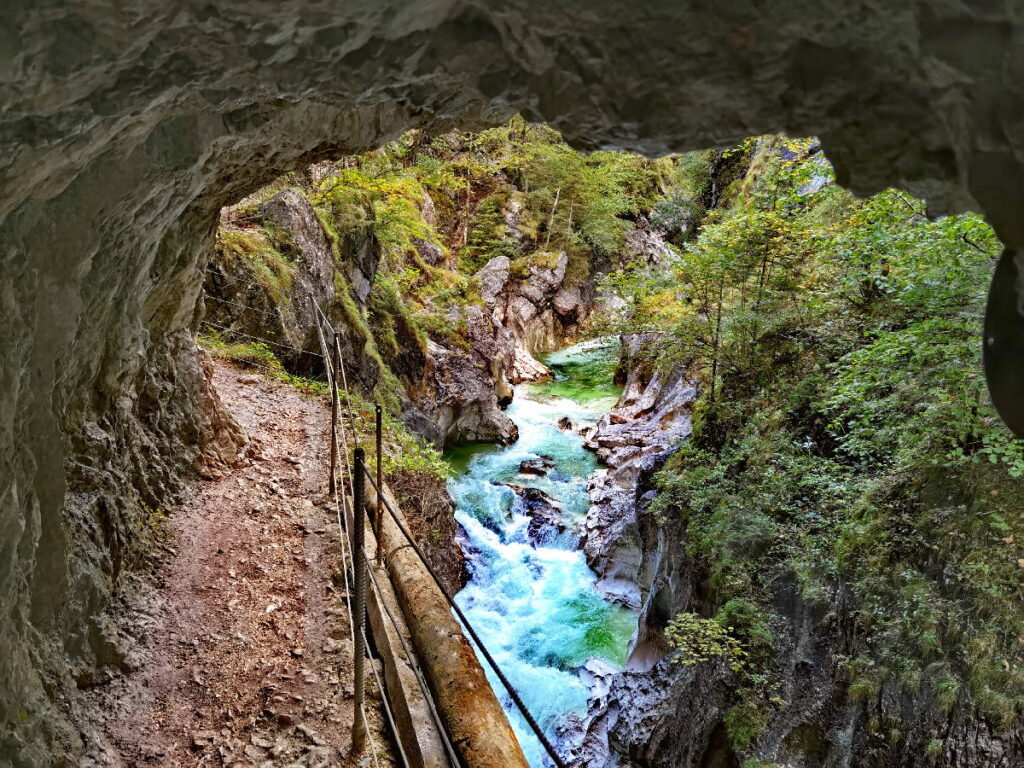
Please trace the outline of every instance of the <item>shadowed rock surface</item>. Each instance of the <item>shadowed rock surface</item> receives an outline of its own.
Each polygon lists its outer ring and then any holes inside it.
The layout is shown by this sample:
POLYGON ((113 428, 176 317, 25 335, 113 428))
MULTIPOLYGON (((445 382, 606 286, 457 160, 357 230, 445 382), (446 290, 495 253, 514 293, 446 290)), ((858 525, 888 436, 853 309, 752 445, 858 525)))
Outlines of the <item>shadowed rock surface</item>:
POLYGON ((125 7, 96 2, 8 6, 0 28, 0 322, 0 430, 0 754, 19 766, 75 762, 83 744, 70 718, 75 689, 108 654, 98 620, 147 509, 172 504, 184 478, 200 464, 215 418, 201 409, 202 374, 189 333, 219 210, 276 176, 330 155, 374 146, 412 126, 433 130, 492 125, 521 110, 528 119, 546 119, 580 146, 616 145, 654 153, 718 145, 775 129, 820 136, 842 182, 861 194, 896 184, 928 199, 936 212, 982 208, 1008 245, 1023 244, 1024 136, 1019 117, 1024 51, 1019 7, 1005 0, 974 8, 917 1, 897 7, 864 3, 652 3, 628 9, 610 2, 535 3, 363 2, 347 5, 311 0, 272 5, 138 2, 125 7))

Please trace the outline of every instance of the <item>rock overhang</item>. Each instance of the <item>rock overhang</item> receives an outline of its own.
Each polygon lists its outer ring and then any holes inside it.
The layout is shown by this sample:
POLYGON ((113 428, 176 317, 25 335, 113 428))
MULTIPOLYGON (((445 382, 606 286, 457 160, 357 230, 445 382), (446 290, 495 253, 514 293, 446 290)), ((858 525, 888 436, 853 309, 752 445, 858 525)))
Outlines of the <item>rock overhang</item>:
MULTIPOLYGON (((0 746, 22 742, 26 764, 42 763, 78 738, 62 727, 34 728, 47 699, 41 670, 59 665, 54 645, 33 656, 38 630, 60 643, 81 635, 81 616, 103 602, 102 551, 84 552, 67 531, 96 522, 85 502, 69 504, 67 494, 93 492, 65 484, 66 468, 77 461, 85 425, 101 424, 116 446, 133 446, 134 415, 161 386, 187 387, 188 377, 175 377, 181 330, 193 324, 205 260, 220 209, 280 174, 325 157, 371 148, 415 126, 431 132, 496 125, 514 114, 551 123, 579 148, 618 147, 654 154, 726 145, 750 135, 776 131, 819 136, 841 182, 860 195, 897 185, 927 199, 933 214, 981 210, 1008 245, 1024 246, 1024 14, 1014 0, 994 0, 978 7, 922 0, 900 3, 785 0, 756 4, 738 0, 661 0, 629 5, 609 0, 479 0, 365 0, 342 6, 332 0, 107 3, 8 4, 0 16, 0 311, 0 528, 8 537, 0 563, 0 608, 9 619, 0 631, 0 746)), ((181 429, 188 416, 168 408, 169 420, 134 431, 181 429)))

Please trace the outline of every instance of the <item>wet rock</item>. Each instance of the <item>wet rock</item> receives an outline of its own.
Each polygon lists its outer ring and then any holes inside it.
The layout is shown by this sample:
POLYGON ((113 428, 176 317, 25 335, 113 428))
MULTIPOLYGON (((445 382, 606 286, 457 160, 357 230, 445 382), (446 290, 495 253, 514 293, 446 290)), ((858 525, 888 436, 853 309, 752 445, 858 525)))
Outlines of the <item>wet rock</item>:
POLYGON ((656 339, 649 336, 624 336, 619 368, 627 372, 624 389, 614 409, 603 417, 593 429, 584 433, 584 443, 609 466, 594 473, 589 484, 591 503, 586 520, 583 547, 589 563, 598 576, 597 587, 610 599, 632 608, 640 608, 643 600, 640 573, 643 562, 643 546, 638 525, 638 493, 642 477, 652 475, 672 450, 688 437, 691 429, 690 406, 697 392, 681 370, 667 376, 644 365, 640 355, 645 345, 656 343, 656 339))
POLYGON ((531 506, 527 508, 531 519, 528 528, 528 532, 531 543, 535 546, 539 546, 549 541, 551 537, 565 532, 566 528, 561 519, 560 513, 545 507, 531 506))
POLYGON ((482 360, 442 346, 433 341, 428 341, 428 352, 434 363, 434 380, 436 387, 436 400, 432 405, 435 442, 444 446, 465 442, 491 442, 511 445, 518 437, 518 427, 500 410, 489 368, 482 360))
POLYGON ((560 418, 557 423, 557 425, 561 430, 566 431, 572 431, 574 428, 573 422, 566 416, 560 418))
POLYGON ((527 515, 530 519, 527 530, 530 541, 535 547, 547 542, 551 537, 565 532, 567 528, 564 522, 561 505, 557 501, 541 490, 536 488, 511 484, 503 484, 512 489, 519 498, 512 510, 527 515))
POLYGON ((540 476, 546 476, 556 465, 554 459, 544 456, 536 458, 523 460, 519 466, 519 472, 523 474, 530 474, 540 476))

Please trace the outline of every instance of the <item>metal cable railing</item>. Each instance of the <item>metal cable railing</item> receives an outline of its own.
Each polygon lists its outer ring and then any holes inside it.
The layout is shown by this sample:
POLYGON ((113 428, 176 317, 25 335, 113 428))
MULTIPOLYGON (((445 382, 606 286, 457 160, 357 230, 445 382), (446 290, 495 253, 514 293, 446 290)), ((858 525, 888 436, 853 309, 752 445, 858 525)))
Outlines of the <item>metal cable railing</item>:
MULTIPOLYGON (((350 571, 354 573, 347 522, 350 496, 345 491, 342 483, 342 493, 335 493, 336 513, 340 541, 343 576, 350 637, 356 640, 357 632, 353 617, 356 610, 352 604, 352 593, 349 577, 350 571)), ((395 741, 404 768, 410 768, 411 764, 399 737, 399 730, 386 694, 386 688, 375 666, 371 662, 370 667, 373 678, 379 692, 387 721, 395 737, 395 741)), ((371 730, 366 727, 367 721, 364 701, 360 698, 354 716, 362 721, 363 732, 369 743, 374 767, 379 768, 378 746, 371 730)), ((331 358, 320 334, 323 354, 309 353, 325 359, 325 376, 333 393, 337 397, 332 376, 331 358)), ((297 348, 229 329, 207 321, 210 326, 263 343, 290 349, 297 348)), ((259 368, 276 375, 284 371, 245 359, 244 365, 259 368)), ((250 306, 207 296, 223 303, 232 305, 244 310, 251 310, 268 314, 250 306)), ((370 646, 364 628, 361 624, 358 632, 364 648, 370 646)), ((347 449, 344 455, 348 478, 353 477, 348 462, 347 449)), ((335 470, 341 468, 332 463, 332 477, 335 470)), ((337 439, 336 433, 331 439, 336 443, 337 439)))
POLYGON ((280 320, 281 319, 279 314, 266 311, 249 305, 231 301, 206 293, 204 299, 212 300, 221 304, 235 307, 280 320))
MULTIPOLYGON (((345 597, 351 637, 356 638, 354 611, 352 603, 352 592, 349 579, 349 569, 355 570, 353 557, 350 552, 351 541, 348 525, 350 505, 349 501, 350 495, 345 491, 344 474, 341 483, 335 485, 335 501, 342 559, 342 569, 345 587, 345 597)), ((388 702, 385 688, 372 662, 370 666, 379 691, 386 715, 397 745, 403 766, 409 768, 410 762, 402 745, 394 715, 388 702)), ((365 704, 361 701, 357 701, 358 710, 355 714, 362 717, 364 732, 370 742, 371 752, 375 765, 378 765, 377 750, 372 733, 366 726, 365 704)), ((360 631, 364 649, 370 646, 360 619, 360 631)), ((352 474, 348 464, 347 450, 344 454, 350 487, 352 474)), ((337 464, 331 468, 332 475, 341 468, 337 464)), ((335 431, 332 436, 332 442, 337 443, 338 436, 335 431)), ((331 395, 336 398, 338 393, 334 390, 331 395)))
POLYGON ((442 584, 439 576, 429 562, 425 554, 416 542, 401 520, 398 514, 376 484, 369 472, 364 466, 363 470, 392 519, 409 545, 413 549, 480 651, 507 691, 513 702, 557 768, 566 768, 565 764, 527 707, 520 695, 500 667, 465 614, 442 584))
MULTIPOLYGON (((448 735, 441 717, 437 709, 428 685, 415 661, 415 656, 408 644, 402 627, 388 605, 382 590, 372 569, 367 566, 366 571, 380 607, 391 624, 406 656, 434 721, 446 752, 455 767, 463 764, 448 735)), ((344 513, 345 523, 341 533, 343 537, 349 544, 352 540, 348 530, 348 518, 351 508, 343 482, 337 486, 342 491, 335 496, 343 499, 343 509, 339 506, 339 517, 344 513)), ((345 431, 345 425, 342 421, 341 439, 345 450, 340 451, 345 465, 343 476, 349 477, 349 490, 352 491, 352 471, 349 459, 349 446, 345 431)), ((333 377, 336 383, 340 371, 342 380, 346 384, 345 393, 348 402, 347 380, 342 359, 339 353, 335 361, 336 368, 333 377)), ((349 427, 353 433, 353 442, 356 436, 354 417, 349 403, 349 427)), ((314 301, 313 305, 333 333, 333 328, 314 301)), ((323 337, 322 329, 318 327, 318 335, 325 349, 326 343, 323 337)), ((364 547, 362 551, 365 563, 370 561, 364 547)), ((346 573, 346 589, 348 589, 348 579, 346 573)), ((336 431, 333 440, 339 438, 336 431)), ((381 546, 379 540, 377 544, 379 550, 381 546)))
POLYGON ((203 321, 204 324, 226 333, 246 338, 251 340, 285 349, 295 351, 301 354, 319 357, 324 357, 319 353, 313 352, 297 347, 244 333, 209 321, 203 321))
MULTIPOLYGON (((409 545, 414 551, 435 584, 470 636, 522 715, 527 724, 557 768, 567 767, 511 682, 500 667, 465 614, 442 584, 439 576, 390 503, 366 466, 358 462, 377 494, 378 504, 382 504, 409 545)), ((336 393, 337 373, 341 374, 348 413, 349 426, 358 451, 358 433, 355 427, 355 420, 351 407, 351 397, 348 389, 344 363, 338 341, 338 336, 320 307, 311 296, 312 304, 334 336, 336 361, 335 382, 336 393)), ((348 451, 348 442, 344 440, 346 459, 348 451)), ((443 735, 446 731, 442 726, 441 731, 443 735)), ((344 421, 342 431, 344 437, 344 421)))
MULTIPOLYGON (((317 331, 321 352, 317 353, 237 331, 209 321, 204 324, 224 332, 285 349, 322 358, 325 362, 325 377, 332 396, 332 408, 336 413, 332 420, 331 492, 335 495, 350 636, 365 651, 369 644, 360 612, 365 612, 365 606, 352 605, 352 585, 348 574, 368 576, 379 605, 395 631, 429 709, 448 756, 457 767, 464 764, 452 742, 423 673, 413 661, 415 656, 406 639, 402 627, 388 605, 376 576, 368 566, 369 558, 361 543, 357 552, 363 558, 362 568, 357 567, 354 531, 349 526, 356 518, 352 504, 356 496, 353 467, 349 459, 350 446, 346 429, 351 433, 352 445, 360 458, 359 437, 338 334, 317 302, 309 297, 317 318, 317 331), (341 420, 341 433, 335 428, 340 401, 339 382, 344 393, 346 412, 341 420), (334 345, 328 344, 323 332, 323 325, 329 329, 334 345), (336 472, 342 476, 339 484, 336 472), (343 462, 336 461, 339 453, 343 462)), ((439 576, 362 460, 356 462, 377 494, 377 513, 378 553, 382 552, 379 536, 381 507, 386 510, 407 543, 414 552, 527 723, 557 768, 567 767, 465 614, 442 583, 439 576)), ((399 731, 379 673, 371 662, 371 673, 380 694, 386 718, 395 738, 403 766, 411 765, 399 738, 399 731)), ((357 698, 357 719, 361 718, 363 731, 370 741, 374 765, 379 764, 372 734, 366 727, 365 705, 361 693, 357 698)), ((243 304, 209 296, 220 303, 268 315, 272 313, 243 304)), ((248 360, 246 364, 277 374, 282 371, 248 360)), ((241 283, 245 282, 222 277, 226 282, 241 283)))

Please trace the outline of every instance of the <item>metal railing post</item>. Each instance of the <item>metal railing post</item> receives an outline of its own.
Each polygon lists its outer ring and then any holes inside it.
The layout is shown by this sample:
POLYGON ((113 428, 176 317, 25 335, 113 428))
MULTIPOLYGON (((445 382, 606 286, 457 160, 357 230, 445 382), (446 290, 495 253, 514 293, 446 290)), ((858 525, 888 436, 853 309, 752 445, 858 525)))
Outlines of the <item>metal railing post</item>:
POLYGON ((365 640, 364 631, 366 607, 366 564, 364 548, 365 530, 365 478, 365 451, 357 447, 354 452, 354 462, 352 482, 353 488, 353 500, 352 559, 355 587, 354 604, 352 608, 354 625, 354 715, 352 735, 353 750, 360 753, 365 749, 366 737, 366 723, 364 717, 364 703, 365 683, 364 674, 365 640))
POLYGON ((383 548, 381 540, 383 517, 383 503, 382 494, 383 490, 382 473, 382 438, 383 434, 382 415, 382 408, 380 404, 376 404, 375 408, 376 426, 376 485, 377 489, 374 529, 377 540, 376 559, 379 567, 383 562, 383 548))
MULTIPOLYGON (((339 396, 336 377, 332 377, 333 381, 331 388, 331 429, 330 462, 329 491, 332 497, 337 497, 338 490, 337 483, 338 441, 337 437, 338 433, 339 396)), ((325 364, 329 369, 331 365, 329 360, 325 360, 325 364)))

